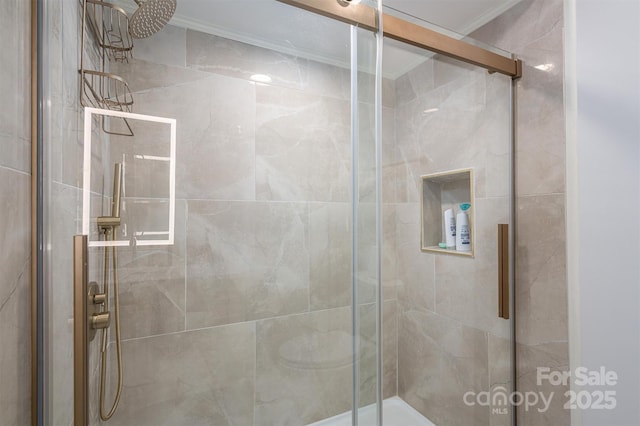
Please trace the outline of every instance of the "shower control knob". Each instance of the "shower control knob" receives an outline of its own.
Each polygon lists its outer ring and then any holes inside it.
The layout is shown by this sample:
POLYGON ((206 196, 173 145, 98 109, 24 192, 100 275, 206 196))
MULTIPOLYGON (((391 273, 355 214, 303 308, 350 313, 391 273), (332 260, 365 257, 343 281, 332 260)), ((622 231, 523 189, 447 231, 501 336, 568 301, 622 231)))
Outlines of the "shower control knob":
POLYGON ((93 304, 96 305, 103 305, 105 302, 106 297, 105 293, 97 293, 93 294, 93 304))
POLYGON ((91 327, 94 329, 103 329, 109 327, 110 323, 110 312, 103 312, 101 313, 92 315, 90 320, 91 322, 91 327))

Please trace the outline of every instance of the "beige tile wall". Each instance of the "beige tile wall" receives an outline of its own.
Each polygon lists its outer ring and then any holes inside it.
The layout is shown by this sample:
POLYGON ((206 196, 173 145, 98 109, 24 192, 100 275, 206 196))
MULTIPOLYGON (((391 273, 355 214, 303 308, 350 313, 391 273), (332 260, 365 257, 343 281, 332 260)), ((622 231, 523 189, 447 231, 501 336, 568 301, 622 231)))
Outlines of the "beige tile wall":
POLYGON ((396 238, 398 309, 398 394, 437 425, 496 424, 509 414, 492 417, 490 407, 466 405, 463 398, 466 392, 482 392, 499 385, 510 389, 509 363, 494 354, 509 352, 497 343, 509 338, 509 323, 497 317, 497 224, 509 222, 509 118, 509 79, 435 55, 396 80, 395 150, 396 238), (474 258, 420 252, 420 175, 470 167, 474 168, 473 235, 475 241, 474 258))
MULTIPOLYGON (((399 394, 439 424, 505 424, 505 416, 473 411, 459 404, 460 391, 474 388, 473 374, 460 369, 476 365, 474 371, 488 374, 490 387, 495 388, 506 383, 509 363, 507 337, 494 318, 494 312, 484 311, 496 298, 491 271, 495 266, 488 257, 480 268, 467 262, 440 257, 420 259, 410 235, 418 233, 416 177, 421 173, 452 167, 452 161, 460 161, 460 156, 450 154, 464 151, 461 161, 497 164, 478 173, 478 196, 487 198, 476 201, 476 243, 486 240, 493 230, 488 228, 483 238, 482 223, 504 216, 506 199, 500 197, 506 190, 500 177, 508 159, 498 144, 492 144, 483 154, 472 147, 482 138, 499 141, 501 129, 491 125, 494 120, 479 108, 485 100, 487 111, 500 112, 488 104, 493 94, 499 98, 508 96, 480 75, 463 77, 450 61, 426 62, 396 81, 396 185, 397 207, 398 284, 399 318, 398 378, 399 394), (473 345, 483 354, 488 350, 488 359, 478 354, 446 374, 447 364, 464 357, 465 344, 452 350, 452 343, 472 342, 473 338, 450 330, 443 334, 441 324, 464 329, 469 333, 479 330, 486 331, 489 344, 478 342, 473 345), (425 119, 419 112, 443 103, 462 108, 454 115, 439 114, 434 120, 425 119), (433 311, 437 318, 451 316, 456 321, 435 323, 420 317, 433 311), (445 146, 433 146, 431 136, 447 140, 445 146), (424 341, 422 351, 416 350, 416 342, 424 341), (473 280, 460 280, 460 276, 474 276, 473 280), (458 88, 450 85, 463 78, 458 88)), ((568 425, 570 414, 562 409, 564 388, 536 386, 536 369, 540 366, 562 371, 568 367, 564 224, 564 130, 562 76, 562 0, 525 0, 514 8, 474 33, 472 37, 515 53, 525 61, 524 78, 518 82, 516 169, 517 272, 516 283, 517 382, 519 391, 554 392, 555 398, 548 412, 519 408, 519 422, 526 425, 568 425), (539 64, 554 64, 549 73, 534 69, 539 64)))
POLYGON ((569 370, 565 228, 565 129, 563 95, 563 2, 559 0, 525 0, 472 35, 476 38, 512 52, 524 61, 524 77, 518 83, 517 137, 516 158, 517 175, 516 180, 518 197, 516 202, 517 246, 516 308, 517 312, 517 365, 518 387, 520 391, 556 393, 551 407, 547 412, 519 409, 520 425, 570 425, 570 411, 563 409, 565 386, 537 386, 536 381, 537 367, 547 367, 553 370, 569 370), (533 67, 543 64, 553 64, 552 68, 545 72, 533 67))
MULTIPOLYGON (((349 131, 348 114, 349 76, 346 70, 191 31, 168 27, 158 38, 138 43, 136 61, 112 68, 128 80, 135 94, 137 112, 178 118, 178 190, 176 246, 163 250, 125 250, 122 254, 123 332, 125 336, 125 392, 123 405, 113 421, 120 424, 171 422, 283 423, 302 424, 349 409, 347 362, 340 349, 349 330, 349 131), (246 81, 255 72, 272 74, 275 84, 261 87, 246 81), (291 352, 293 348, 319 348, 316 357, 291 352), (202 357, 216 353, 215 362, 201 361, 187 349, 197 348, 202 357), (157 378, 151 370, 158 359, 164 366, 157 378), (163 413, 163 406, 180 406, 174 414, 163 413), (208 387, 213 376, 223 388, 208 387)), ((456 161, 492 164, 477 173, 477 190, 487 214, 485 233, 482 214, 477 218, 480 235, 490 234, 489 223, 504 212, 504 170, 508 163, 500 144, 490 144, 480 152, 469 148, 479 139, 500 140, 503 127, 490 124, 504 105, 490 105, 493 98, 503 98, 503 85, 482 73, 474 73, 462 87, 454 88, 461 71, 449 61, 430 62, 394 82, 385 81, 384 229, 385 337, 385 396, 399 394, 445 424, 449 412, 460 409, 460 418, 502 424, 486 411, 450 404, 460 389, 479 389, 506 383, 505 335, 488 310, 457 311, 456 298, 495 299, 491 263, 482 268, 417 253, 419 229, 417 179, 421 173, 455 167, 450 151, 461 153, 456 161), (443 120, 419 120, 419 114, 435 100, 455 112, 443 120), (446 280, 452 270, 476 277, 468 288, 446 280), (410 374, 418 359, 436 367, 420 370, 425 377, 410 374), (438 131, 446 131, 452 142, 445 148, 437 146, 438 131), (457 322, 443 321, 442 311, 462 319, 457 322), (441 401, 428 393, 444 387, 441 401)), ((519 221, 549 213, 549 221, 562 224, 562 198, 548 196, 563 191, 557 166, 563 162, 558 144, 558 115, 546 109, 549 96, 557 101, 557 80, 542 74, 538 80, 522 80, 521 94, 533 100, 521 113, 526 128, 541 130, 535 137, 522 130, 520 156, 530 164, 519 166, 518 187, 521 192, 519 221)), ((521 248, 524 275, 540 268, 549 272, 535 277, 536 291, 527 290, 519 299, 532 301, 518 308, 527 313, 518 330, 536 360, 564 335, 545 336, 553 316, 534 314, 549 296, 562 305, 562 295, 552 283, 564 269, 556 232, 532 233, 533 245, 521 248), (550 247, 560 255, 544 257, 550 247)), ((536 37, 502 37, 513 21, 499 19, 487 36, 495 43, 518 40, 541 59, 553 58, 555 23, 549 33, 530 21, 557 22, 550 3, 526 2, 514 10, 519 31, 528 31, 536 37)), ((69 103, 60 135, 52 156, 58 192, 78 201, 78 146, 73 145, 79 129, 71 100, 75 97, 70 80, 55 90, 69 103)), ((370 402, 374 382, 371 340, 363 338, 361 400, 370 402)), ((361 306, 363 337, 371 331, 372 305, 361 306)), ((59 424, 70 423, 64 392, 56 404, 59 424)), ((360 286, 362 301, 370 300, 373 293, 365 274, 360 286)), ((370 98, 362 97, 363 124, 366 128, 370 98)), ((76 231, 75 212, 68 211, 68 234, 76 231)), ((72 25, 59 26, 61 37, 73 39, 72 25)), ((58 12, 74 20, 70 2, 58 12)), ((364 240, 361 268, 370 269, 364 240)), ((70 382, 60 373, 59 389, 69 388, 70 382)), ((490 244, 478 248, 479 255, 495 251, 490 244)), ((70 361, 70 354, 59 353, 60 366, 70 361)), ((69 331, 60 325, 61 340, 70 339, 69 331)), ((363 202, 373 193, 362 191, 363 202)), ((70 204, 60 201, 61 212, 70 204)))
MULTIPOLYGON (((136 57, 130 64, 111 64, 111 69, 125 78, 134 92, 135 112, 177 118, 177 204, 176 241, 173 248, 121 249, 121 290, 125 383, 122 406, 111 421, 117 424, 181 424, 302 425, 351 409, 352 374, 350 176, 351 172, 349 70, 209 35, 169 26, 156 37, 138 42, 136 57), (270 74, 274 83, 258 86, 247 78, 254 73, 270 74)), ((376 220, 371 188, 373 156, 371 127, 373 110, 370 93, 362 89, 362 201, 359 316, 361 333, 360 388, 362 405, 375 401, 375 264, 375 240, 371 233, 376 220)), ((394 224, 385 233, 385 352, 384 379, 386 396, 396 395, 397 336, 395 278, 395 208, 385 209, 385 223, 394 224)), ((155 143, 153 136, 143 131, 134 138, 111 138, 111 156, 140 153, 155 143)), ((126 182, 132 197, 154 189, 147 183, 161 176, 131 174, 126 182)), ((393 107, 385 107, 386 122, 392 123, 393 107)), ((360 78, 373 84, 367 75, 360 78)))
POLYGON ((0 107, 0 198, 3 210, 0 223, 0 245, 3 249, 0 255, 0 270, 2 274, 0 281, 0 424, 14 426, 29 424, 31 415, 31 388, 30 340, 31 232, 30 216, 31 212, 31 176, 30 65, 31 40, 30 33, 30 3, 19 0, 7 0, 0 3, 0 50, 4 53, 0 65, 0 91, 3 95, 3 101, 0 107))

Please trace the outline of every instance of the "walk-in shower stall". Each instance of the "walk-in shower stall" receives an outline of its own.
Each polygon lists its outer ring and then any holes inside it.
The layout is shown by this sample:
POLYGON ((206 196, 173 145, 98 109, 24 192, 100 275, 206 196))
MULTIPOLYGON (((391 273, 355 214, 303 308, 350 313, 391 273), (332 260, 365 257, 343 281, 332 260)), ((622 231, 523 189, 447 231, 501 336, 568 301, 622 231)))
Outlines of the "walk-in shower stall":
POLYGON ((35 358, 38 424, 69 425, 389 425, 512 425, 515 417, 509 398, 514 388, 513 299, 513 92, 522 64, 510 54, 475 41, 467 34, 489 18, 460 34, 437 27, 382 2, 337 0, 165 1, 42 0, 38 2, 40 91, 38 224, 39 243, 35 358))

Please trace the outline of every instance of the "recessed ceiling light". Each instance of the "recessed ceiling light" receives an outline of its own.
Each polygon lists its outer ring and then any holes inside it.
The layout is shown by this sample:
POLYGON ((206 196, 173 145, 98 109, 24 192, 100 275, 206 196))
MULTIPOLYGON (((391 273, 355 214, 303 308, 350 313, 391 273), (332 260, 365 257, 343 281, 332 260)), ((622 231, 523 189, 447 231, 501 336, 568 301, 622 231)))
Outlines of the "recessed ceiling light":
POLYGON ((554 67, 554 65, 550 63, 546 64, 541 64, 534 67, 536 69, 547 72, 552 70, 554 67))
POLYGON ((255 75, 251 75, 250 78, 251 80, 260 83, 270 83, 272 80, 270 76, 263 74, 253 74, 255 75))
POLYGON ((439 108, 428 108, 430 109, 425 109, 423 112, 423 114, 427 114, 439 111, 439 108))

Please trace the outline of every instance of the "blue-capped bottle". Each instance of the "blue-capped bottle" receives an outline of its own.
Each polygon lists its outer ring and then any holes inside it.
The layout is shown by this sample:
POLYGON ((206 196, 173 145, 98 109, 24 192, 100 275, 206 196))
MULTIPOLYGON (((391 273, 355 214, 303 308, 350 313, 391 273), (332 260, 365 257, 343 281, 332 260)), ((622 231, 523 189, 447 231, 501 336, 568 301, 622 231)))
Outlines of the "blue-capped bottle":
POLYGON ((456 221, 456 251, 469 252, 471 251, 471 233, 468 216, 467 212, 472 205, 468 203, 463 203, 459 205, 461 211, 457 214, 456 221))

